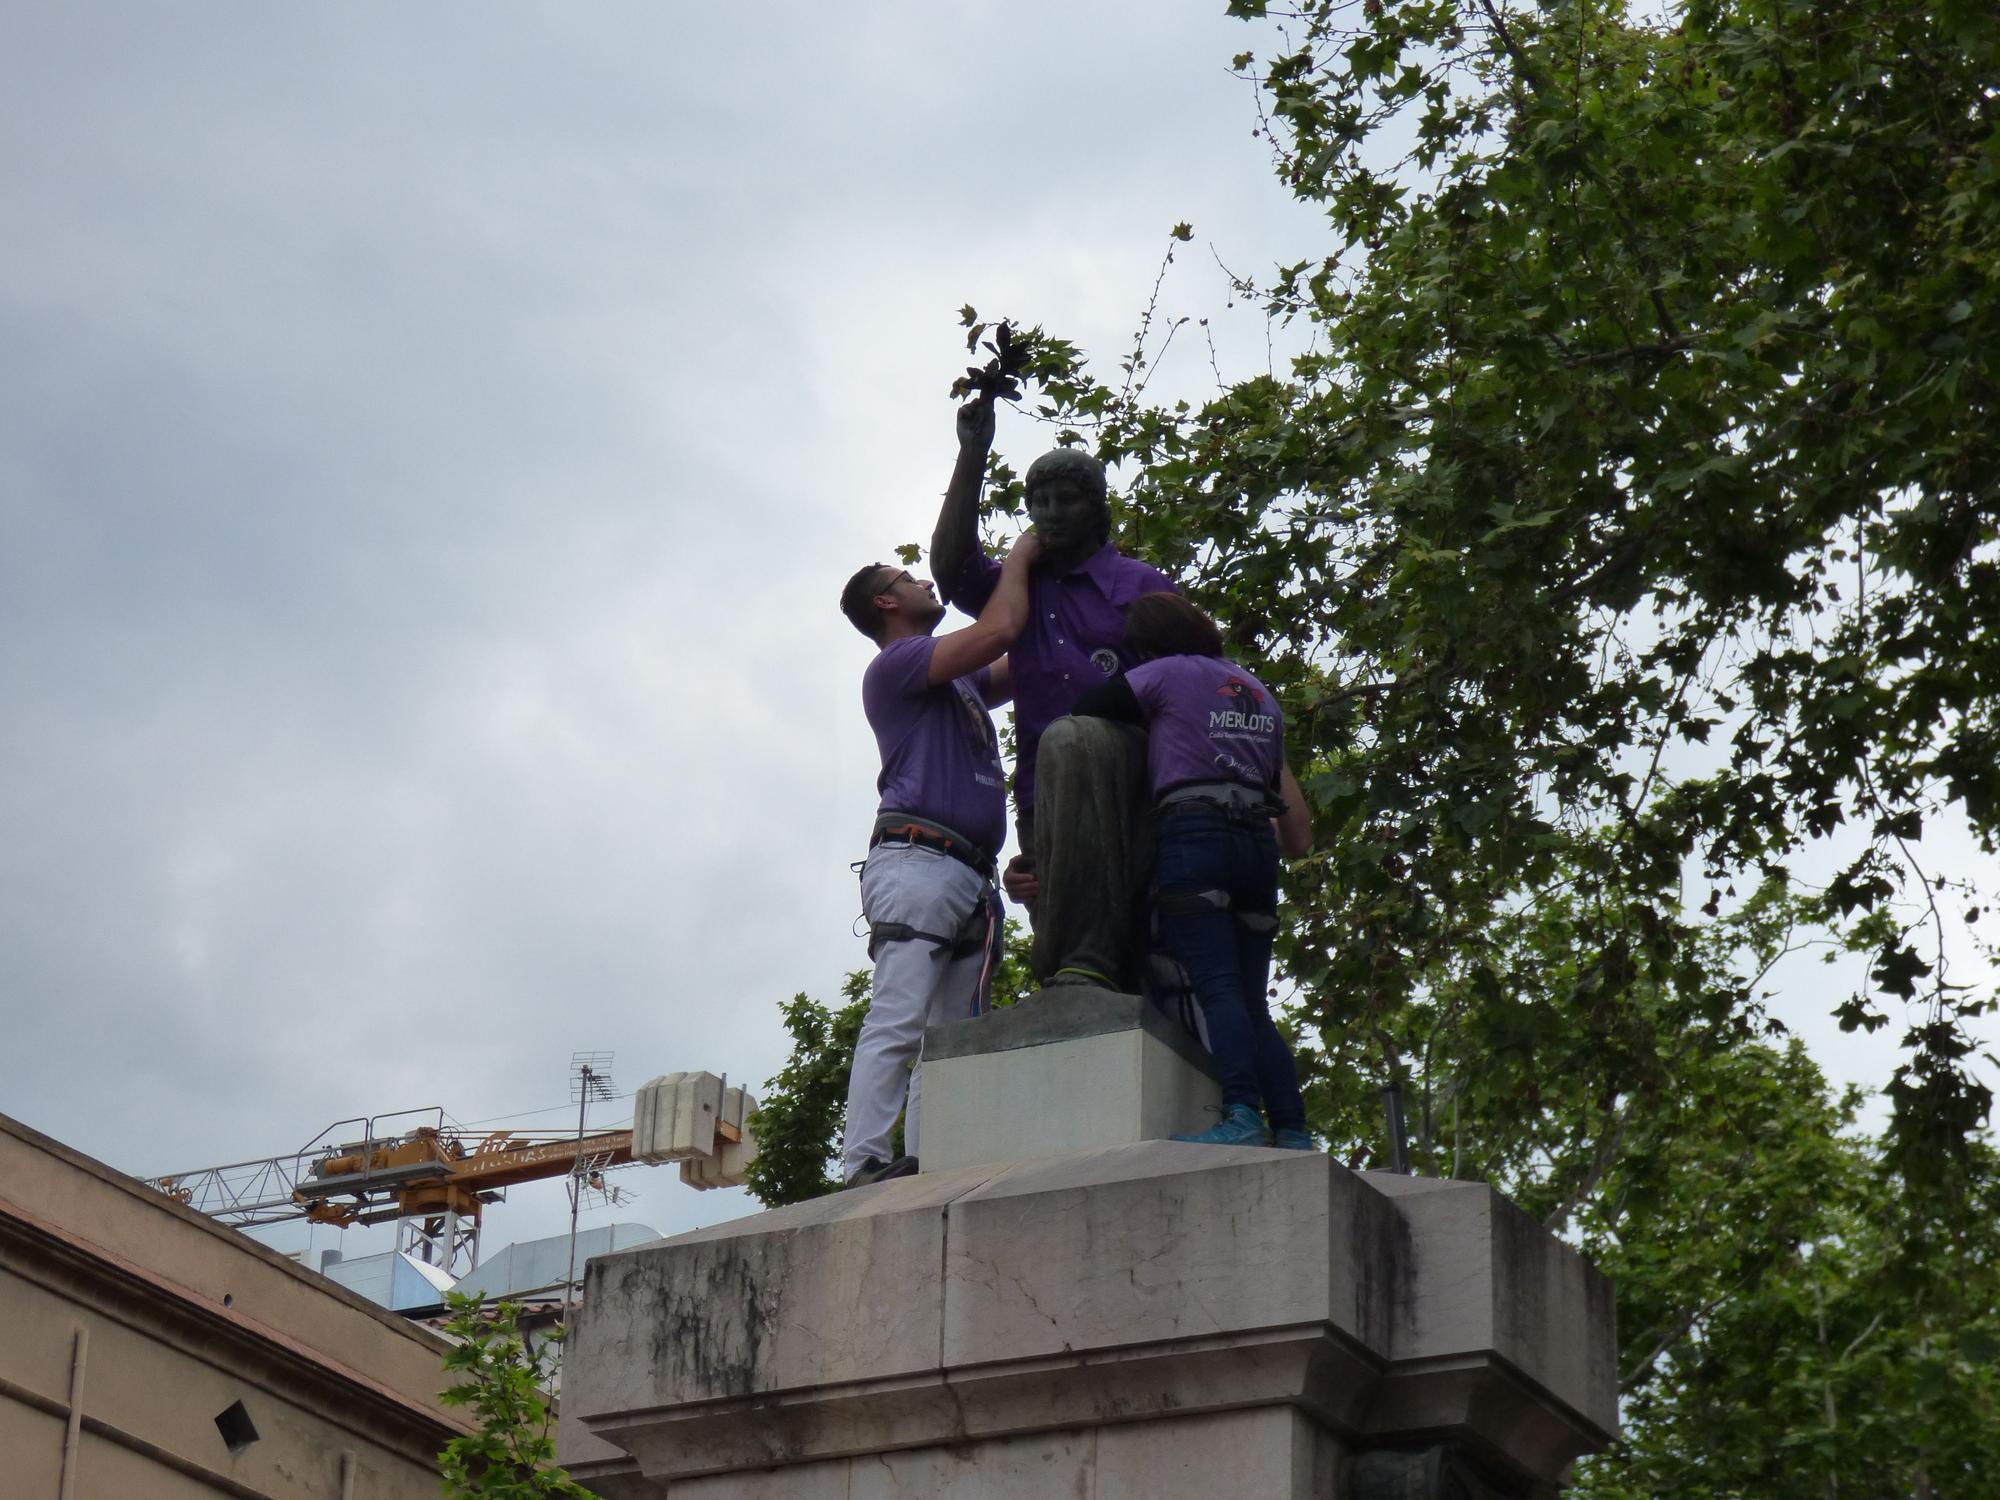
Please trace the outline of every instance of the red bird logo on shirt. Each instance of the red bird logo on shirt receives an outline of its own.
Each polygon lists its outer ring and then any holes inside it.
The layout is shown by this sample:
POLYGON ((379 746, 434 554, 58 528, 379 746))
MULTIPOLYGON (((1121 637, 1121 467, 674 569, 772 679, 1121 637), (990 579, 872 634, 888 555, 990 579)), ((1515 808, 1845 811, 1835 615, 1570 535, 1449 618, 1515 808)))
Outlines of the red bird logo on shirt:
POLYGON ((1228 700, 1228 706, 1211 710, 1208 720, 1209 734, 1273 734, 1279 729, 1276 715, 1262 709, 1264 693, 1251 683, 1239 678, 1231 678, 1216 689, 1216 694, 1228 700))

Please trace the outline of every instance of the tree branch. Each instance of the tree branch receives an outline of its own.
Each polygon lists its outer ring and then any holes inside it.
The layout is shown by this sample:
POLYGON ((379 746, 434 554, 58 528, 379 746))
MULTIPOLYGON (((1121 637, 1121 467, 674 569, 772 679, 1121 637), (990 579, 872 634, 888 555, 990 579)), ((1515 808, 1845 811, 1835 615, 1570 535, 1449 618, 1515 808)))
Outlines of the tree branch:
POLYGON ((1594 1156, 1581 1181, 1560 1206, 1543 1219, 1543 1227, 1553 1234, 1559 1234, 1567 1225, 1570 1218, 1597 1187, 1617 1156, 1623 1142, 1629 1122, 1631 1102, 1628 1098, 1624 1107, 1617 1110, 1611 1120, 1612 1128, 1594 1156))

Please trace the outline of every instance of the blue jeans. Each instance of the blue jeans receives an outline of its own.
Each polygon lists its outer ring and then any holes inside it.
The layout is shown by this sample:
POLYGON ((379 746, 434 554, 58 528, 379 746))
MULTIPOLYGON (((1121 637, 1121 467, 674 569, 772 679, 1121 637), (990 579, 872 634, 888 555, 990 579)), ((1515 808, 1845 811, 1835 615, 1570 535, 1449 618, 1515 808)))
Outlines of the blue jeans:
POLYGON ((1162 810, 1158 822, 1155 889, 1160 943, 1185 969, 1204 1017, 1226 1107, 1240 1104, 1262 1109, 1272 1129, 1304 1129, 1305 1114, 1293 1056, 1270 1015, 1267 998, 1274 934, 1269 922, 1246 927, 1238 915, 1272 918, 1276 908, 1278 853, 1268 818, 1246 821, 1210 804, 1176 803, 1162 810))

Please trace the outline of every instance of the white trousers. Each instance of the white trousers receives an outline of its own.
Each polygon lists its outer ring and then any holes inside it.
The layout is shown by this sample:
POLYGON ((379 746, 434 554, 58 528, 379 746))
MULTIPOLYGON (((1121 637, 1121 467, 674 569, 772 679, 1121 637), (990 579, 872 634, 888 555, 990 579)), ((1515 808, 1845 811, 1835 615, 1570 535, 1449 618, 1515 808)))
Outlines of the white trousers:
MULTIPOLYGON (((926 1027, 976 1015, 980 1003, 979 984, 986 957, 982 948, 954 960, 950 942, 942 946, 921 937, 876 943, 872 995, 855 1048, 847 1099, 842 1156, 842 1179, 850 1179, 870 1158, 887 1163, 895 1120, 903 1114, 905 1152, 918 1156, 922 1041, 926 1027)), ((861 875, 863 912, 872 930, 890 923, 949 938, 974 935, 986 929, 980 910, 983 897, 999 912, 999 896, 981 874, 942 852, 909 845, 881 844, 870 850, 861 875)))

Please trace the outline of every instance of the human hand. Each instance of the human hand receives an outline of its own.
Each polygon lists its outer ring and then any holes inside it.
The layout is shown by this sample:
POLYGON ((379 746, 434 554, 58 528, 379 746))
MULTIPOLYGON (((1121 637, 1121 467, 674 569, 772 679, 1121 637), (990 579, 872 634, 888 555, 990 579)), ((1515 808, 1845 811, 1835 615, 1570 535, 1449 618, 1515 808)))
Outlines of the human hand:
POLYGON ((996 427, 993 402, 991 396, 981 395, 960 405, 956 413, 956 429, 961 450, 983 453, 990 449, 994 439, 996 427))
POLYGON ((1009 561, 1019 560, 1021 564, 1031 567, 1044 555, 1046 548, 1042 538, 1038 533, 1031 529, 1018 537, 1009 551, 1009 561))
POLYGON ((1021 906, 1032 906, 1038 895, 1039 885, 1031 860, 1025 855, 1017 854, 1007 863, 1002 872, 1002 885, 1008 899, 1021 906))

